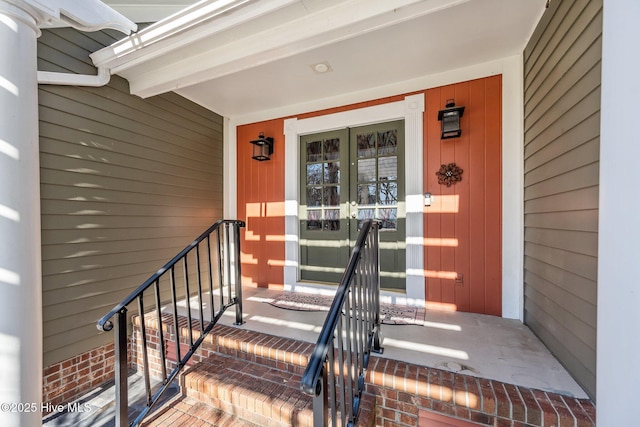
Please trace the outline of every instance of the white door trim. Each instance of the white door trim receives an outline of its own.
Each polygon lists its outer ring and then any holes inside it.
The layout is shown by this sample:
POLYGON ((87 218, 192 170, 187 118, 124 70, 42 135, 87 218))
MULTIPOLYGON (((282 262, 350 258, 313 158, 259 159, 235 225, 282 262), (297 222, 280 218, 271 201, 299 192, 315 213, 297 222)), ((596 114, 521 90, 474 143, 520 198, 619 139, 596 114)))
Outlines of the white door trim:
POLYGON ((425 297, 424 281, 423 230, 423 116, 425 105, 425 94, 406 96, 403 101, 389 103, 304 119, 288 119, 284 121, 285 144, 285 254, 284 281, 285 289, 292 291, 311 288, 321 289, 322 286, 299 281, 299 186, 299 136, 302 135, 402 119, 405 123, 405 167, 406 233, 406 269, 407 273, 406 294, 393 293, 397 302, 414 305, 424 305, 425 297))

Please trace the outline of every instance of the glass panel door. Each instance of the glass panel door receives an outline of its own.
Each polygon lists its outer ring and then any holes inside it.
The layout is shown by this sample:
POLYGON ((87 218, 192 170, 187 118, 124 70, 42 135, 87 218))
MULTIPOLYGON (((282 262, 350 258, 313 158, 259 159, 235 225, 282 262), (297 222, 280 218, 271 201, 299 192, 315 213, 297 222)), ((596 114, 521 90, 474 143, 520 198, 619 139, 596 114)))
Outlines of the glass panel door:
POLYGON ((381 223, 380 246, 381 278, 381 287, 385 289, 404 289, 406 276, 405 246, 404 159, 404 121, 398 121, 355 128, 350 129, 351 153, 350 215, 352 223, 350 227, 350 238, 354 242, 364 219, 377 218, 381 223))
POLYGON ((340 197, 348 194, 348 173, 343 173, 342 168, 348 164, 348 132, 344 129, 342 130, 311 135, 301 137, 301 163, 300 226, 300 275, 301 279, 333 283, 338 283, 349 255, 348 235, 347 204, 348 197, 344 200, 340 197))
POLYGON ((338 284, 363 221, 372 217, 381 221, 381 286, 386 289, 405 289, 405 277, 404 168, 404 121, 399 121, 305 136, 301 137, 300 217, 300 279, 338 284))

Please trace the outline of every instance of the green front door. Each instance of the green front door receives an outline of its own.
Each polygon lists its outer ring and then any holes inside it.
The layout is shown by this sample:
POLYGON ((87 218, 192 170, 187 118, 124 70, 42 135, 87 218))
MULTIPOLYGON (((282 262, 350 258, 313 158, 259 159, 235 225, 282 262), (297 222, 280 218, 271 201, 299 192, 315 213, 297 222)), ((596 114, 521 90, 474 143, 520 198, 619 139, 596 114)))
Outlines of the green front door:
POLYGON ((348 260, 351 248, 357 237, 362 221, 372 218, 380 219, 381 287, 387 289, 405 289, 405 222, 404 199, 404 121, 397 121, 303 136, 301 137, 300 230, 300 279, 307 281, 338 283, 348 260))

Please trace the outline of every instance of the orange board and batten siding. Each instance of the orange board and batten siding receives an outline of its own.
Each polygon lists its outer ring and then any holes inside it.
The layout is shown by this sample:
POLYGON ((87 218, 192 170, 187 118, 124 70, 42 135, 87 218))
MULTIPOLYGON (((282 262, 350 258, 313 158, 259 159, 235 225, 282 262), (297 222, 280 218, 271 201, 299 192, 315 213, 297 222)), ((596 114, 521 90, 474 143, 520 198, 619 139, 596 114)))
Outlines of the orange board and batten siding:
POLYGON ((433 194, 433 205, 424 208, 424 213, 426 297, 428 306, 450 308, 460 311, 498 315, 502 313, 501 255, 501 76, 490 77, 427 90, 424 127, 424 191, 433 194), (448 99, 454 99, 457 106, 466 106, 461 122, 462 134, 459 138, 440 140, 440 123, 436 120, 438 111, 444 107, 448 99), (454 163, 463 170, 461 181, 449 187, 438 183, 437 174, 441 165, 454 163))
POLYGON ((242 232, 242 281, 244 285, 263 287, 282 287, 283 282, 285 254, 284 197, 284 175, 285 168, 283 119, 266 121, 237 127, 237 195, 238 199, 237 218, 246 221, 246 227, 242 232), (257 139, 260 132, 274 138, 274 153, 269 161, 259 161, 251 159, 252 147, 249 141, 257 139))
MULTIPOLYGON (((425 208, 425 280, 427 302, 464 311, 501 315, 501 76, 495 76, 424 91, 426 98, 424 121, 424 189, 439 197, 434 198, 434 208, 425 208), (457 105, 465 105, 462 138, 441 141, 437 114, 448 98, 454 98, 457 105), (464 170, 463 181, 449 188, 439 185, 435 173, 445 163, 455 162, 464 170), (440 213, 434 213, 437 203, 442 205, 440 213), (456 282, 455 277, 462 277, 462 285, 456 282)), ((285 117, 267 121, 239 126, 237 130, 237 182, 238 218, 247 221, 242 248, 243 256, 243 284, 261 287, 281 287, 284 283, 285 226, 284 217, 285 150, 283 125, 285 117), (275 151, 270 161, 260 162, 251 159, 251 141, 261 132, 274 137, 275 151)), ((391 97, 299 115, 300 119, 367 107, 402 100, 405 94, 391 97)))

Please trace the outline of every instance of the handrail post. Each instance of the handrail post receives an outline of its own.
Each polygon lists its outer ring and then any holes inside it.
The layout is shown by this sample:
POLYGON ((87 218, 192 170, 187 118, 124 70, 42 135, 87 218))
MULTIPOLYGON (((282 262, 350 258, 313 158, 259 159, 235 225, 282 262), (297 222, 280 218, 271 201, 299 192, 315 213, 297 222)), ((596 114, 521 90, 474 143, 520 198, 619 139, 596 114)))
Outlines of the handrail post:
POLYGON ((383 354, 383 349, 381 345, 380 328, 381 321, 380 316, 380 271, 379 262, 380 258, 379 237, 379 229, 380 223, 377 221, 374 225, 375 231, 372 236, 373 243, 371 249, 373 258, 372 265, 374 269, 373 273, 374 277, 374 283, 375 289, 373 293, 374 297, 374 313, 376 313, 374 333, 372 347, 372 351, 379 354, 383 354))
POLYGON ((324 427, 329 425, 328 421, 329 421, 327 401, 328 395, 328 391, 326 385, 326 368, 323 367, 317 382, 316 391, 312 404, 313 406, 313 427, 324 427))
POLYGON ((235 257, 235 291, 236 299, 235 306, 236 318, 235 325, 241 325, 244 323, 243 318, 242 299, 241 266, 241 259, 240 236, 240 228, 237 222, 234 226, 235 236, 234 234, 235 257))
POLYGON ((115 364, 115 390, 116 394, 115 411, 115 423, 116 427, 128 427, 128 374, 127 351, 127 310, 125 306, 115 316, 114 346, 115 364))

